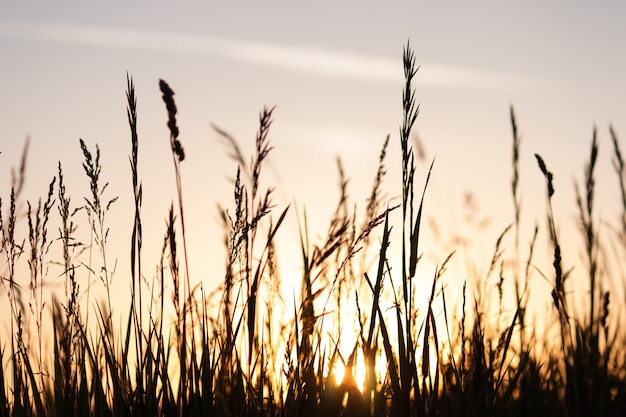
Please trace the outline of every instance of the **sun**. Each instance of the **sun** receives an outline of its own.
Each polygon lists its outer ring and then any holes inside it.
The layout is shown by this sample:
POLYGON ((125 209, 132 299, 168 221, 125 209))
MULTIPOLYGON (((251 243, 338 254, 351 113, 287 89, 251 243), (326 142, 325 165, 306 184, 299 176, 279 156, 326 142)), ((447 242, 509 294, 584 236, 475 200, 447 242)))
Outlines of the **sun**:
POLYGON ((345 366, 340 362, 336 362, 333 367, 332 372, 332 376, 334 377, 336 385, 342 385, 345 374, 345 366))
POLYGON ((367 369, 363 355, 359 352, 357 355, 355 363, 353 367, 346 366, 341 360, 336 362, 333 366, 332 375, 337 386, 352 386, 356 385, 356 387, 359 391, 364 392, 366 379, 367 369))

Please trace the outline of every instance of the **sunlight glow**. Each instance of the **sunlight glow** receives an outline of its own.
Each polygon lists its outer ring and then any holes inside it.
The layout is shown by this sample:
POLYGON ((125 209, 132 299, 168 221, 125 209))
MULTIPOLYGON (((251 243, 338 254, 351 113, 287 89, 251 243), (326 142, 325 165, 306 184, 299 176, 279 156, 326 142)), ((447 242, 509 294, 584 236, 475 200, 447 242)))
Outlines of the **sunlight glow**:
MULTIPOLYGON (((333 377, 337 386, 341 386, 343 385, 347 388, 355 385, 359 391, 364 392, 365 390, 366 376, 367 371, 365 361, 363 355, 359 352, 356 359, 356 363, 352 370, 350 370, 351 375, 346 374, 347 368, 340 360, 335 363, 333 367, 332 374, 333 377)), ((385 362, 381 357, 377 358, 376 375, 377 381, 381 381, 384 377, 386 372, 385 362)))
POLYGON ((364 392, 365 387, 366 371, 366 367, 363 356, 359 355, 357 359, 357 363, 354 370, 354 376, 357 387, 361 392, 364 392))
POLYGON ((333 369, 333 375, 338 386, 342 384, 345 374, 345 366, 340 362, 336 362, 333 369))

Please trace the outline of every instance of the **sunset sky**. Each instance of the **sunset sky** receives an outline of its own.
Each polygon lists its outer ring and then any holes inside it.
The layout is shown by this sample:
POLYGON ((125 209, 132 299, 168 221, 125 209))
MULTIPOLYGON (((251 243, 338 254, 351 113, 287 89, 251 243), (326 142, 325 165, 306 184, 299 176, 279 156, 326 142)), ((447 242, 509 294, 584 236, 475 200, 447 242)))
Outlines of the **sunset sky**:
MULTIPOLYGON (((216 206, 232 206, 231 180, 237 167, 210 124, 215 124, 235 136, 249 156, 252 152, 259 112, 265 105, 276 106, 270 137, 275 148, 263 174, 267 185, 275 186, 277 210, 292 203, 284 240, 298 243, 296 212, 306 207, 313 241, 323 236, 338 197, 336 157, 341 156, 349 179, 351 198, 363 212, 376 169, 380 149, 387 134, 391 135, 386 192, 390 200, 400 195, 398 128, 401 122, 402 50, 409 40, 420 68, 416 80, 416 99, 422 106, 415 128, 429 159, 417 165, 420 188, 431 158, 437 158, 425 210, 447 234, 462 233, 464 195, 471 191, 482 216, 490 218, 490 226, 473 237, 488 246, 476 267, 486 267, 498 234, 513 220, 510 187, 511 131, 508 106, 514 105, 522 138, 521 182, 524 198, 525 243, 536 221, 545 226, 545 188, 533 155, 539 152, 555 175, 557 214, 565 229, 576 226, 573 180, 581 180, 595 124, 601 149, 597 198, 602 220, 616 224, 619 199, 617 182, 611 166, 612 148, 608 128, 611 122, 621 138, 626 138, 626 63, 624 55, 626 4, 622 1, 486 2, 339 2, 322 0, 305 5, 293 2, 186 2, 182 5, 162 2, 44 2, 36 7, 19 1, 0 4, 0 157, 3 210, 8 206, 11 167, 17 166, 26 137, 31 137, 25 198, 44 196, 61 160, 76 206, 90 189, 82 171, 79 137, 92 149, 99 144, 103 161, 102 180, 110 182, 109 196, 120 196, 109 217, 113 246, 120 248, 118 275, 127 274, 132 215, 132 190, 129 164, 130 136, 126 118, 126 72, 134 78, 138 99, 140 174, 143 180, 146 273, 150 279, 161 246, 168 206, 176 195, 165 112, 157 81, 163 77, 176 93, 182 143, 189 158, 182 163, 183 189, 190 232, 190 265, 194 275, 215 284, 223 275, 222 232, 216 206)), ((583 247, 572 235, 570 257, 583 247)))

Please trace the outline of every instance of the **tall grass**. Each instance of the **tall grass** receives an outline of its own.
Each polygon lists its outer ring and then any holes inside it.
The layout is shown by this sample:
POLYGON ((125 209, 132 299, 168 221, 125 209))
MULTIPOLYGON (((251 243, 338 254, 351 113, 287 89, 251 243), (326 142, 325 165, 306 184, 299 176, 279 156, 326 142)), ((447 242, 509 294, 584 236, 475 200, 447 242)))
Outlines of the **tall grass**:
POLYGON ((111 196, 97 145, 94 153, 82 139, 83 168, 91 191, 77 206, 66 187, 61 163, 43 199, 27 203, 27 237, 19 237, 17 225, 27 148, 12 186, 6 213, 0 209, 2 283, 9 309, 10 338, 1 341, 0 416, 127 416, 142 415, 177 416, 306 416, 549 415, 553 416, 620 415, 626 414, 626 333, 622 330, 623 294, 611 294, 609 279, 622 279, 626 229, 625 170, 617 134, 610 128, 623 208, 614 235, 601 234, 594 200, 599 148, 595 129, 582 187, 578 188, 576 202, 585 257, 581 260, 590 291, 574 291, 563 261, 560 233, 556 225, 554 175, 539 153, 535 157, 544 179, 547 197, 547 226, 534 225, 526 252, 521 241, 524 229, 520 182, 521 136, 513 108, 510 112, 512 131, 512 221, 497 238, 488 271, 474 287, 495 289, 471 294, 465 281, 458 300, 448 299, 448 266, 455 262, 454 251, 431 272, 422 262, 424 239, 422 220, 431 207, 428 196, 429 178, 438 173, 433 160, 422 177, 409 139, 419 113, 414 82, 419 67, 408 43, 403 55, 404 77, 400 131, 401 203, 393 207, 383 194, 390 137, 384 139, 371 191, 362 216, 350 201, 347 177, 339 160, 338 202, 323 239, 312 241, 305 211, 275 206, 272 187, 262 188, 263 167, 272 150, 270 135, 274 108, 262 108, 251 159, 246 158, 240 144, 223 129, 213 126, 229 147, 237 166, 231 203, 219 210, 224 224, 225 266, 217 300, 201 286, 192 287, 189 272, 181 170, 185 157, 177 122, 173 88, 163 80, 158 81, 165 106, 177 195, 168 212, 160 259, 152 279, 146 278, 143 258, 142 183, 139 168, 138 107, 134 81, 127 75, 127 113, 130 130, 130 169, 134 203, 130 247, 129 305, 120 328, 115 325, 110 291, 117 264, 109 258, 107 214, 117 198, 111 196), (301 276, 299 292, 284 300, 277 257, 283 237, 280 229, 288 216, 295 215, 300 225, 301 276), (554 309, 543 325, 547 333, 537 334, 530 314, 530 276, 537 271, 550 281, 554 309), (533 256, 538 235, 548 236, 553 256, 551 265, 539 265, 533 256), (46 292, 45 282, 52 278, 47 266, 60 265, 65 289, 58 298, 46 292), (77 240, 77 224, 87 221, 91 235, 87 243, 77 240), (103 302, 90 294, 92 283, 106 292, 103 302), (418 288, 429 288, 426 304, 417 302, 418 288), (571 308, 583 296, 588 297, 585 310, 571 308), (56 238, 51 225, 55 206, 58 214, 56 238), (557 330, 560 342, 554 344, 545 334, 557 330), (513 233, 513 249, 506 250, 507 235, 513 233), (28 267, 28 281, 20 273, 23 263, 28 267), (496 299, 498 308, 490 308, 489 299, 496 299))

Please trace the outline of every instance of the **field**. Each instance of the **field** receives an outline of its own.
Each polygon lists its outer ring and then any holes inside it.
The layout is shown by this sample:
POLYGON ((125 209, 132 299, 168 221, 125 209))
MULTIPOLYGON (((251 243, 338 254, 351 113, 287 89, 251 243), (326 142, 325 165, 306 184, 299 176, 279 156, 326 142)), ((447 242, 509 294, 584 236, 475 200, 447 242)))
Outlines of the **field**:
POLYGON ((262 108, 251 161, 244 157, 241 145, 224 131, 219 130, 238 166, 232 200, 221 209, 226 257, 222 282, 216 292, 195 283, 189 273, 185 218, 181 166, 185 161, 184 140, 180 137, 174 91, 165 80, 158 83, 166 110, 177 191, 167 217, 159 265, 146 265, 142 260, 143 234, 148 225, 142 222, 142 181, 138 167, 137 100, 132 77, 127 77, 127 110, 130 133, 130 165, 135 209, 129 249, 131 277, 116 275, 107 240, 111 226, 106 217, 117 198, 103 178, 107 168, 101 165, 99 148, 92 149, 81 139, 82 163, 91 193, 83 198, 66 191, 61 163, 47 194, 36 203, 26 201, 27 215, 18 215, 25 170, 17 169, 9 196, 2 196, 0 270, 10 338, 1 340, 0 416, 201 416, 386 416, 509 416, 626 416, 626 335, 623 324, 626 302, 624 297, 626 246, 626 168, 617 134, 611 129, 614 168, 620 188, 614 194, 623 211, 609 229, 599 223, 595 195, 598 144, 594 133, 576 200, 578 234, 585 247, 575 271, 584 271, 586 287, 571 285, 572 265, 564 265, 559 215, 553 208, 554 186, 550 163, 536 153, 537 170, 544 180, 546 222, 530 229, 531 240, 524 245, 519 164, 522 147, 515 114, 511 107, 511 170, 510 195, 514 206, 510 222, 493 245, 483 282, 466 282, 452 292, 446 277, 454 273, 455 250, 441 260, 430 276, 424 296, 423 254, 429 243, 423 232, 433 163, 421 179, 411 133, 420 112, 413 84, 419 72, 409 44, 403 54, 404 78, 399 139, 386 138, 363 216, 357 215, 348 196, 348 180, 340 168, 339 202, 320 243, 312 243, 305 211, 273 204, 273 188, 263 186, 263 167, 272 149, 270 138, 273 108, 262 108), (301 255, 298 293, 284 295, 279 268, 280 245, 296 245, 301 255), (550 283, 551 308, 546 312, 533 312, 530 275, 538 275, 550 283), (126 281, 132 298, 119 320, 113 313, 112 279, 126 281), (388 164, 400 164, 402 181, 396 188, 400 199, 389 201, 382 191, 388 164), (300 241, 286 243, 280 229, 288 216, 296 216, 300 225, 300 241), (63 291, 47 291, 50 264, 62 269, 63 291), (534 261, 539 238, 547 240, 552 261, 544 265, 534 261), (87 221, 89 241, 78 240, 77 221, 87 221), (387 148, 400 145, 401 161, 387 161, 387 148), (88 294, 96 290, 103 294, 101 300, 88 294))

